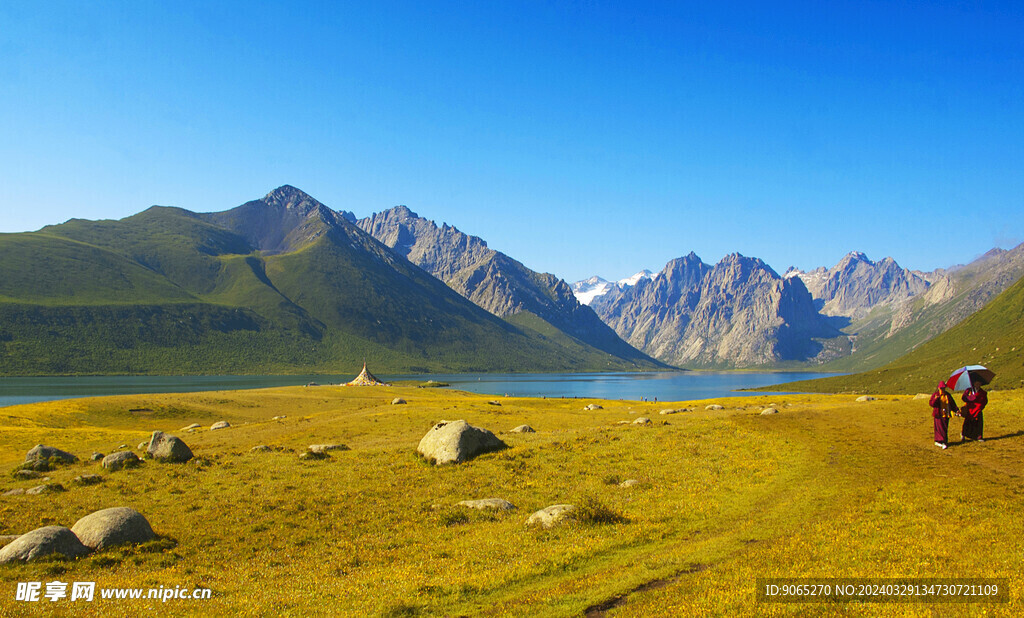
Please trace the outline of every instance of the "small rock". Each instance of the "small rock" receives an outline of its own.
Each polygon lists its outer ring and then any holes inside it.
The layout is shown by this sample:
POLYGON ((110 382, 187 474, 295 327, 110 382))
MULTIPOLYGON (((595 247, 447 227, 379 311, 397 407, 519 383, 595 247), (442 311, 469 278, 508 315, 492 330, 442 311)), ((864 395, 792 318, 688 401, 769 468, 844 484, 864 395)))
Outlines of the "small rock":
POLYGON ((103 459, 101 464, 103 468, 110 470, 112 472, 120 470, 123 468, 129 468, 137 466, 142 462, 132 451, 122 451, 108 455, 103 459))
POLYGON ((535 430, 531 426, 527 425, 520 425, 509 431, 512 433, 535 433, 535 430))
POLYGON ((118 545, 144 543, 157 537, 146 518, 134 509, 126 507, 115 507, 98 511, 79 519, 74 525, 71 530, 81 541, 84 546, 97 550, 118 545))
POLYGON ((122 444, 117 447, 117 450, 124 450, 129 448, 127 444, 122 444))
POLYGON ((773 407, 769 407, 764 409, 760 412, 760 415, 769 415, 778 414, 778 412, 777 408, 773 407))
POLYGON ((22 535, 0 549, 0 564, 16 562, 27 562, 54 554, 60 554, 68 558, 78 558, 88 554, 89 550, 70 529, 60 526, 46 526, 22 535))
POLYGON ((617 425, 625 425, 632 424, 632 422, 628 420, 621 420, 616 422, 617 425))
POLYGON ((9 497, 26 494, 24 488, 16 488, 8 491, 2 494, 5 497, 9 497))
POLYGON ((318 383, 314 382, 310 382, 308 383, 307 383, 306 387, 315 387, 320 386, 318 383))
POLYGON ((865 395, 857 398, 856 401, 859 402, 875 401, 877 399, 874 397, 865 395))
POLYGON ((306 451, 300 454, 299 457, 300 460, 320 460, 329 459, 330 456, 325 452, 306 451))
POLYGON ((39 495, 63 492, 67 490, 61 485, 56 483, 49 483, 40 485, 27 490, 24 492, 28 495, 39 495))
POLYGON ((98 452, 94 452, 91 457, 92 462, 93 461, 100 461, 106 456, 102 453, 98 452))
POLYGON ((677 413, 681 411, 677 409, 664 409, 659 412, 660 415, 669 415, 677 413))
POLYGON ((341 444, 315 444, 308 447, 309 451, 315 453, 326 453, 329 451, 346 451, 351 449, 347 445, 341 444))
POLYGON ((914 400, 921 400, 930 399, 930 395, 925 393, 920 393, 915 395, 914 400))
POLYGON ((458 505, 481 510, 514 510, 516 507, 511 503, 506 500, 498 498, 488 498, 490 499, 468 500, 459 502, 458 505))
POLYGON ((144 451, 148 449, 149 445, 149 441, 144 441, 139 443, 137 450, 144 451))
POLYGON ((588 405, 583 408, 583 409, 588 411, 599 410, 603 409, 603 406, 602 406, 598 404, 588 404, 588 405))
POLYGON ((210 430, 218 430, 232 427, 228 421, 219 421, 210 426, 210 430))
POLYGON ((718 404, 713 404, 706 406, 705 410, 713 410, 715 411, 724 409, 724 407, 718 404))
POLYGON ((280 416, 275 416, 270 419, 273 420, 282 420, 288 417, 285 415, 278 415, 280 416))
POLYGON ((169 463, 183 463, 193 458, 193 454, 190 448, 178 437, 158 431, 154 431, 148 444, 147 449, 148 454, 154 459, 160 462, 169 463))
POLYGON ((94 474, 86 474, 74 478, 72 482, 82 485, 91 485, 103 482, 104 478, 100 475, 94 474))
POLYGON ((182 428, 178 431, 186 432, 184 431, 189 431, 201 428, 201 425, 197 423, 193 423, 188 426, 182 428))
POLYGON ((503 405, 498 401, 496 400, 492 400, 487 402, 490 405, 495 406, 499 406, 503 405))
POLYGON ((250 449, 250 452, 257 453, 271 452, 273 450, 269 446, 265 445, 258 445, 250 449))
POLYGON ((39 471, 22 469, 17 471, 13 473, 13 477, 17 480, 28 480, 41 478, 42 474, 39 471))
POLYGON ((33 460, 50 460, 54 459, 67 464, 78 462, 78 457, 70 453, 54 447, 39 444, 32 448, 27 454, 25 460, 27 462, 33 460))
POLYGON ((397 397, 392 400, 391 404, 394 405, 402 405, 408 403, 403 398, 397 397))
POLYGON ((651 424, 651 420, 649 418, 645 417, 639 417, 632 422, 632 424, 643 425, 649 425, 651 424))
POLYGON ((639 481, 635 479, 629 479, 622 481, 619 485, 619 487, 624 488, 628 488, 638 485, 639 481))
POLYGON ((417 448, 418 453, 435 465, 451 463, 459 463, 483 453, 507 448, 507 445, 488 430, 471 426, 464 420, 442 421, 431 428, 421 440, 417 448))
POLYGON ((560 504, 550 506, 535 512, 527 519, 527 525, 539 525, 545 528, 550 528, 564 520, 568 514, 572 512, 576 507, 570 504, 560 504))

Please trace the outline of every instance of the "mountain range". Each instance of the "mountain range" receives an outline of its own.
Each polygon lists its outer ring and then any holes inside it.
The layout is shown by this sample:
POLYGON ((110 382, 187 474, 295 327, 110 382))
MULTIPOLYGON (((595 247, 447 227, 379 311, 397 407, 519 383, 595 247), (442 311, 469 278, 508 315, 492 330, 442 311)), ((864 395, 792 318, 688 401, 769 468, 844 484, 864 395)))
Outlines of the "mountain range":
POLYGON ((282 186, 264 197, 223 212, 201 214, 178 208, 158 206, 118 221, 73 220, 30 233, 0 234, 0 375, 120 373, 228 373, 353 372, 364 359, 379 371, 571 371, 649 369, 664 366, 621 344, 627 359, 592 346, 535 318, 507 321, 479 307, 356 226, 350 213, 337 213, 294 187, 282 186))

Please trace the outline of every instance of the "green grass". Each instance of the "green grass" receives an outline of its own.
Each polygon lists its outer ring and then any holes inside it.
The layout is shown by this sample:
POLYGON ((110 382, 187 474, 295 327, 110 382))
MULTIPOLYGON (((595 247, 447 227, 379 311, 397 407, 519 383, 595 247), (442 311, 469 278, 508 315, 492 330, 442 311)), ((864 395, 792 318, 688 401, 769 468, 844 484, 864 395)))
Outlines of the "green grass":
MULTIPOLYGON (((0 499, 0 535, 52 524, 69 525, 88 512, 112 506, 129 505, 144 513, 163 540, 151 547, 109 550, 72 562, 21 565, 0 568, 0 595, 9 600, 18 581, 96 581, 98 586, 188 586, 214 589, 210 602, 169 601, 167 611, 176 615, 266 614, 575 616, 600 605, 611 615, 748 615, 817 613, 818 605, 759 606, 754 597, 755 579, 769 576, 1009 577, 1013 591, 1010 604, 966 606, 970 614, 1017 615, 1024 609, 1019 564, 1024 528, 1016 507, 1024 490, 1018 465, 1024 452, 1024 392, 995 392, 985 417, 988 442, 938 450, 931 445, 929 412, 925 403, 898 396, 860 404, 845 396, 807 395, 722 399, 726 410, 692 412, 662 418, 656 412, 667 404, 601 400, 604 410, 584 411, 585 400, 504 398, 500 407, 488 405, 489 397, 438 389, 297 387, 256 391, 113 397, 26 405, 0 409, 0 468, 11 469, 39 441, 83 455, 141 441, 155 428, 172 432, 188 424, 230 420, 230 430, 181 434, 205 466, 147 463, 136 470, 104 474, 105 483, 76 487, 69 479, 99 466, 84 462, 49 474, 70 489, 58 498, 25 496, 0 499), (459 418, 497 432, 511 447, 455 466, 433 467, 413 453, 420 438, 437 420, 459 418), (559 502, 580 506, 576 521, 548 530, 527 528, 525 521, 533 511, 559 502), (351 446, 323 461, 299 462, 297 455, 310 444, 330 441, 351 446), (455 506, 460 500, 506 498, 519 508, 509 512, 483 513, 455 506), (618 425, 639 415, 655 418, 653 426, 618 425), (513 435, 508 430, 526 422, 539 432, 513 435), (280 449, 257 456, 248 450, 259 443, 280 449), (781 412, 768 418, 758 412, 771 402, 781 412), (616 485, 628 477, 641 482, 630 489, 616 485), (407 399, 408 406, 389 405, 395 395, 407 399)), ((930 615, 952 606, 886 605, 832 607, 837 614, 930 615)), ((74 613, 144 611, 146 604, 123 601, 61 610, 74 613)), ((4 476, 0 490, 32 485, 4 476)), ((24 608, 4 601, 0 615, 14 615, 24 608)))

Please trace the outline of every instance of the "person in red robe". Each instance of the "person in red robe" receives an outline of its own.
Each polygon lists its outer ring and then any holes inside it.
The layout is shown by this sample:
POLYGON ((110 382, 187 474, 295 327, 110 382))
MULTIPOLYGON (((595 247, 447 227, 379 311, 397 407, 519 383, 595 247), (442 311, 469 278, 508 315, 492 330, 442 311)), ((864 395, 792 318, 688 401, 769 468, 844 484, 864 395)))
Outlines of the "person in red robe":
POLYGON ((947 391, 945 382, 940 381, 935 392, 931 396, 929 403, 932 408, 932 415, 934 423, 934 435, 935 445, 945 450, 948 445, 948 427, 949 419, 953 413, 958 412, 958 407, 951 394, 947 391))
POLYGON ((987 404, 987 393, 981 387, 980 381, 974 380, 971 388, 964 391, 962 398, 964 405, 961 411, 964 419, 961 435, 963 441, 975 440, 983 443, 983 410, 987 404))

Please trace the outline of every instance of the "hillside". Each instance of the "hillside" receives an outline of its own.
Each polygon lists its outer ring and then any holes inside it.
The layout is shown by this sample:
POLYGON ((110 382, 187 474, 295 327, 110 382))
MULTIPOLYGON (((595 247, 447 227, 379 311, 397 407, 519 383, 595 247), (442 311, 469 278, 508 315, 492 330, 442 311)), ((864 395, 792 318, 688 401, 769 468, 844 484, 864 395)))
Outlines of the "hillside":
POLYGON ((260 373, 333 372, 356 367, 367 358, 377 371, 574 371, 652 368, 654 363, 614 356, 561 333, 547 333, 526 323, 512 324, 481 309, 353 225, 348 216, 333 211, 297 189, 285 185, 267 196, 222 213, 199 214, 178 208, 155 207, 119 221, 71 221, 32 233, 0 235, 0 375, 150 373, 260 373))
POLYGON ((814 392, 912 393, 931 392, 939 380, 944 380, 957 367, 972 364, 982 364, 994 370, 997 376, 991 387, 998 389, 1024 388, 1024 278, 962 322, 917 347, 911 352, 875 370, 851 375, 796 382, 782 385, 775 389, 814 392))
POLYGON ((26 603, 13 601, 18 582, 96 582, 94 602, 41 599, 38 607, 62 616, 165 614, 177 616, 269 615, 420 616, 569 616, 958 615, 1020 616, 1024 609, 1020 557, 1024 549, 1024 520, 1019 515, 1024 420, 1022 391, 993 393, 986 421, 987 442, 934 448, 927 408, 904 395, 860 404, 848 396, 766 396, 718 399, 723 411, 704 410, 711 401, 671 403, 687 410, 667 418, 658 414, 666 402, 500 398, 435 389, 351 387, 294 387, 251 391, 109 397, 14 406, 0 416, 0 467, 8 473, 39 443, 69 450, 82 461, 45 473, 67 491, 48 495, 3 495, 39 486, 43 480, 0 476, 0 542, 45 525, 70 526, 90 512, 120 506, 135 508, 160 537, 145 544, 109 547, 79 559, 0 565, 0 616, 24 616, 26 603), (1005 602, 834 602, 766 604, 756 594, 759 577, 914 578, 1004 578, 1005 602), (433 467, 414 454, 420 438, 441 418, 460 419, 497 433, 509 448, 456 465, 433 467), (157 429, 182 437, 197 458, 193 463, 169 464, 148 460, 137 468, 110 472, 88 458, 145 440, 157 429), (210 589, 210 599, 102 600, 100 589, 210 589), (547 530, 527 525, 531 513, 557 503, 576 505, 576 520, 547 530), (301 461, 298 456, 311 444, 344 443, 324 461, 301 461), (478 512, 458 502, 490 498, 507 499, 515 509, 478 512), (101 482, 82 486, 74 478, 95 473, 101 482), (536 433, 510 433, 510 428, 526 423, 536 433), (211 432, 210 425, 223 419, 232 427, 211 432), (937 528, 951 536, 949 542, 934 542, 937 528), (641 416, 655 419, 651 426, 630 423, 641 416), (759 414, 768 403, 777 406, 777 415, 759 414))

